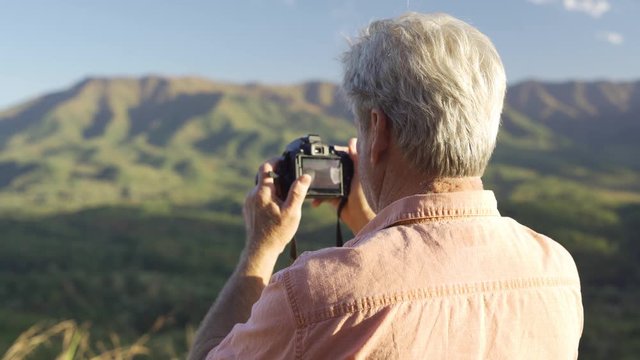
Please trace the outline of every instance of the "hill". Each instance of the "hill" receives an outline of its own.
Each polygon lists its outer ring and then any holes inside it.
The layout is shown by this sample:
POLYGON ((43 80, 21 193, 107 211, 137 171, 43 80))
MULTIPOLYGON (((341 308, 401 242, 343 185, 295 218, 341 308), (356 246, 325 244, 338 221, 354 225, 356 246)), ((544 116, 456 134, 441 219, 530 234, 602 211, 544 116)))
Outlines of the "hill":
POLYGON ((311 131, 326 134, 329 140, 344 141, 352 131, 348 121, 335 115, 335 87, 320 83, 312 83, 290 87, 240 86, 215 83, 199 79, 171 79, 148 77, 140 79, 87 79, 69 89, 39 98, 0 114, 0 170, 0 211, 13 214, 71 211, 99 206, 122 204, 162 206, 166 204, 207 206, 215 199, 216 204, 239 200, 231 195, 242 194, 250 184, 256 165, 264 154, 278 154, 288 140, 311 131))
MULTIPOLYGON (((155 346, 156 358, 185 351, 185 327, 195 325, 232 269, 242 244, 241 205, 260 161, 280 153, 287 142, 306 133, 318 133, 330 143, 343 143, 356 132, 334 84, 315 82, 286 86, 226 84, 199 78, 146 77, 142 78, 89 78, 65 89, 0 112, 0 315, 7 320, 0 325, 0 348, 36 321, 70 318, 93 322, 98 339, 115 330, 127 340, 145 332, 160 315, 171 319, 155 346)), ((499 197, 501 212, 558 240, 573 253, 582 276, 587 318, 582 347, 584 358, 623 358, 639 350, 640 314, 633 305, 640 301, 640 248, 635 228, 640 220, 640 144, 636 139, 640 129, 640 82, 618 83, 596 82, 545 83, 529 81, 509 87, 498 145, 484 181, 499 197)), ((301 232, 303 250, 331 245, 334 215, 329 209, 306 210, 301 232)))
MULTIPOLYGON (((250 184, 255 167, 263 157, 278 154, 287 142, 302 134, 317 132, 331 142, 343 142, 354 133, 349 114, 339 100, 336 85, 314 82, 291 86, 236 85, 218 83, 196 78, 176 78, 145 77, 140 79, 126 78, 89 78, 63 91, 47 95, 0 113, 0 211, 6 214, 54 213, 110 205, 161 206, 187 205, 203 207, 215 204, 241 201, 232 194, 242 194, 250 184)), ((559 176, 625 196, 624 191, 639 191, 637 177, 640 166, 636 136, 640 130, 640 83, 574 83, 549 84, 526 82, 509 88, 502 128, 492 170, 508 167, 531 171, 535 174, 559 176)))

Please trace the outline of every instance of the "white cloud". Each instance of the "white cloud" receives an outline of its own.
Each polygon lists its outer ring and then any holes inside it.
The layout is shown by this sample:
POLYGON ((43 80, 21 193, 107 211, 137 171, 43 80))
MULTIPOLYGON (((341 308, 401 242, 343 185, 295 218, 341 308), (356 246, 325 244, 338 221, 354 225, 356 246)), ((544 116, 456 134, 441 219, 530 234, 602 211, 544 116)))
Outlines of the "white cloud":
POLYGON ((583 12, 595 18, 598 18, 611 9, 611 3, 607 0, 564 0, 563 3, 566 10, 571 11, 583 12))
MULTIPOLYGON (((561 0, 562 4, 565 10, 570 11, 578 12, 582 12, 596 18, 600 17, 611 9, 611 4, 609 0, 561 0)), ((530 3, 537 5, 545 5, 559 2, 560 0, 526 0, 530 3)))
POLYGON ((624 42, 624 38, 622 34, 616 32, 608 31, 604 31, 597 34, 597 38, 603 41, 605 41, 613 45, 620 45, 624 42))

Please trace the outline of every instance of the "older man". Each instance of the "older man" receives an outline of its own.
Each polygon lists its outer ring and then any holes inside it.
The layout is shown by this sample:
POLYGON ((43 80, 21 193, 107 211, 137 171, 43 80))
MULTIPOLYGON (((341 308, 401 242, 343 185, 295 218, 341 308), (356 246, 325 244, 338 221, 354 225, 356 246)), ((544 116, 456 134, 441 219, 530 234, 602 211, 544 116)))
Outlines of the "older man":
POLYGON ((469 25, 446 15, 425 15, 412 13, 393 19, 373 22, 344 56, 345 73, 343 86, 355 113, 359 142, 349 144, 361 181, 355 180, 343 219, 357 235, 343 247, 305 253, 291 266, 271 276, 275 262, 299 226, 302 204, 311 179, 307 175, 296 180, 285 202, 277 200, 272 179, 267 175, 275 163, 269 161, 260 168, 258 184, 248 197, 245 206, 247 242, 239 264, 201 326, 190 357, 207 358, 279 359, 283 358, 326 359, 352 358, 509 359, 576 359, 583 322, 579 277, 571 256, 558 243, 499 214, 493 193, 482 189, 481 177, 495 145, 506 85, 504 69, 491 40, 469 25))

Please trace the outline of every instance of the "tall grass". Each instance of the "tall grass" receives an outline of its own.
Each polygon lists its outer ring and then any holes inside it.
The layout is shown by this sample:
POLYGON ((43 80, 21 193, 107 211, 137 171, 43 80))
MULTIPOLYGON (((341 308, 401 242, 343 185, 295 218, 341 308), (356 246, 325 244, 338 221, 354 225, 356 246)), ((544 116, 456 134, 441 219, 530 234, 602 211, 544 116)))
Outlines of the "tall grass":
MULTIPOLYGON (((145 358, 150 358, 151 352, 148 343, 152 334, 162 328, 166 320, 162 317, 157 319, 150 331, 140 337, 131 344, 122 344, 120 337, 116 334, 110 334, 109 343, 99 340, 91 342, 89 326, 80 326, 75 321, 67 320, 47 327, 40 324, 36 324, 21 334, 3 355, 1 360, 45 359, 68 360, 79 360, 83 359, 96 360, 125 360, 145 358)), ((187 342, 193 341, 193 329, 187 329, 187 342)), ((175 355, 171 356, 167 354, 167 358, 177 358, 175 355)))

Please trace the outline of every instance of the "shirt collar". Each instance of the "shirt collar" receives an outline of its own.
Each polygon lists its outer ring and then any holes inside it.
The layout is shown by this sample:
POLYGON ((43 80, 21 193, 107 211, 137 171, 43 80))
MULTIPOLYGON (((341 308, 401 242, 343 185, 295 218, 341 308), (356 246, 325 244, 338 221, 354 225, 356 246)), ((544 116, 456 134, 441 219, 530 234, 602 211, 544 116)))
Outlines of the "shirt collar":
POLYGON ((497 207, 497 202, 493 191, 481 190, 472 191, 441 193, 419 194, 405 197, 395 201, 383 209, 357 234, 356 238, 360 238, 374 232, 384 229, 400 222, 422 220, 472 216, 500 216, 497 207))

